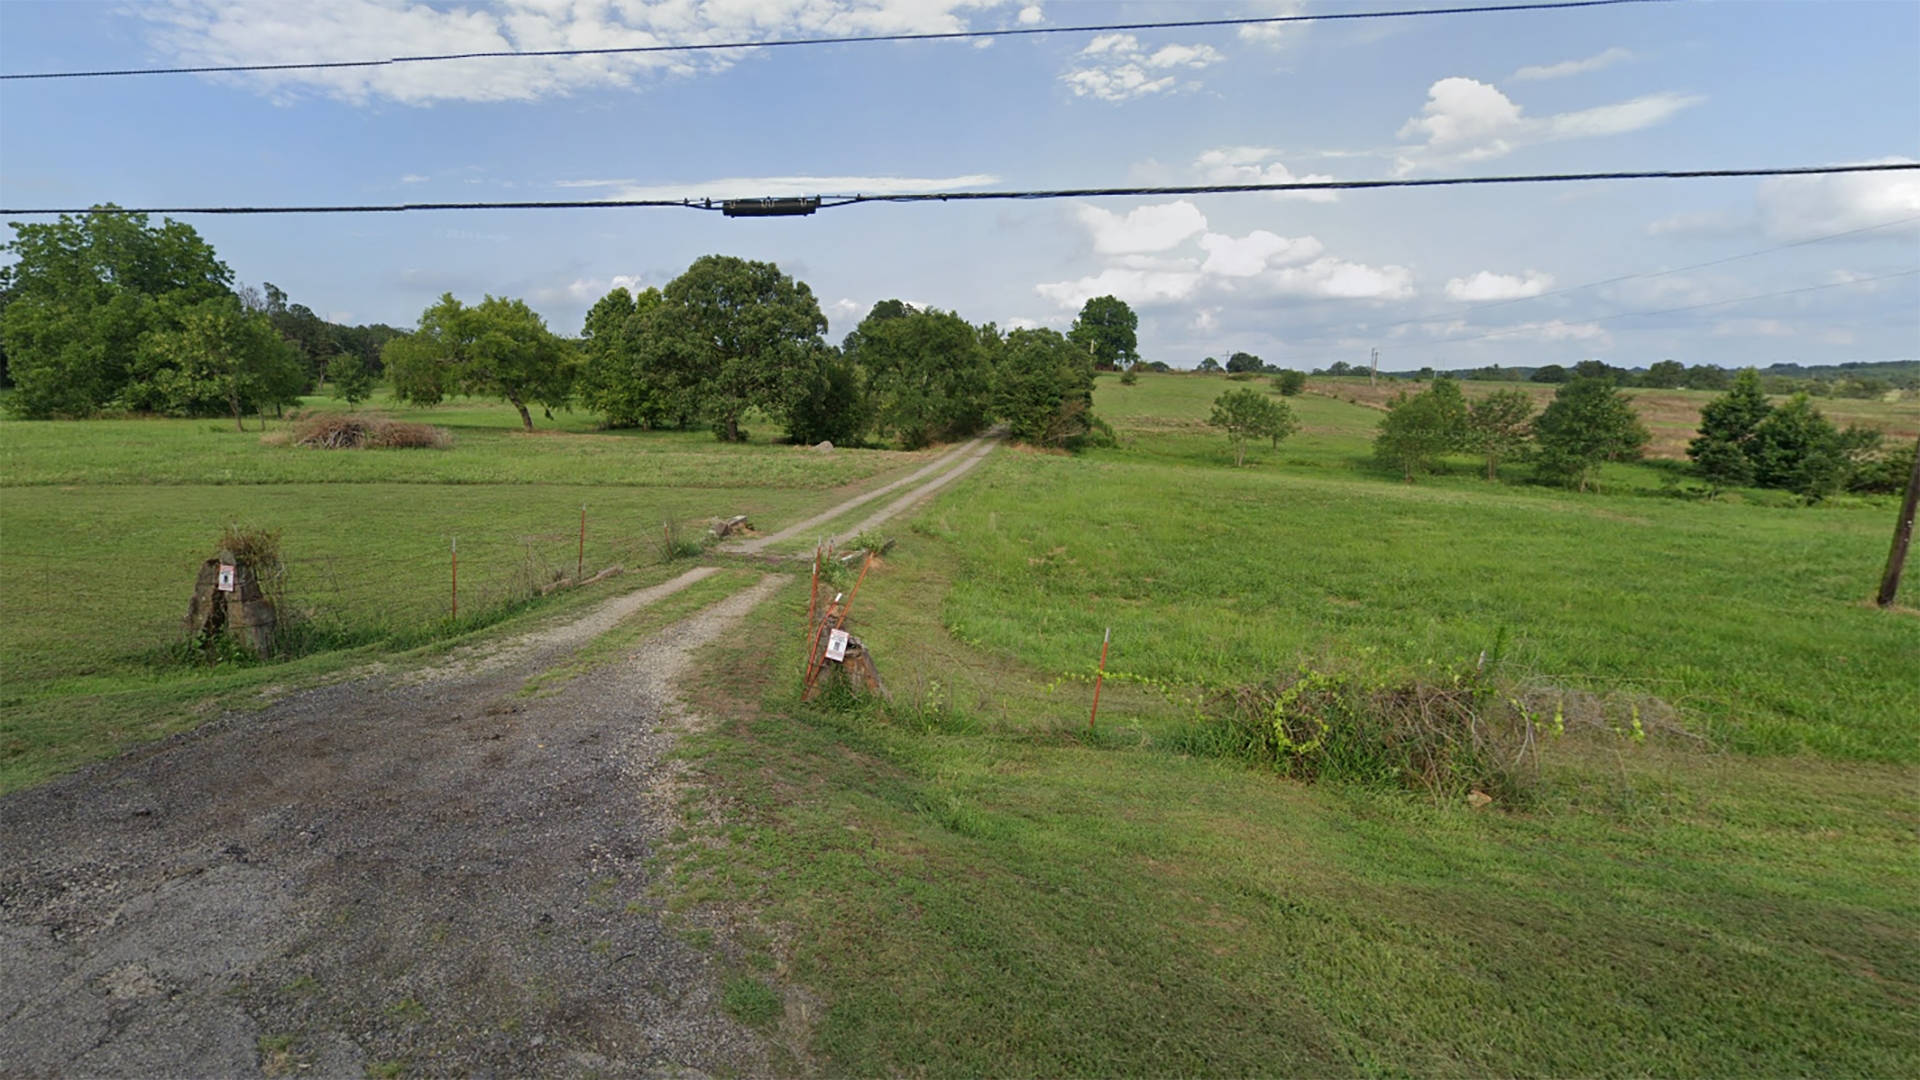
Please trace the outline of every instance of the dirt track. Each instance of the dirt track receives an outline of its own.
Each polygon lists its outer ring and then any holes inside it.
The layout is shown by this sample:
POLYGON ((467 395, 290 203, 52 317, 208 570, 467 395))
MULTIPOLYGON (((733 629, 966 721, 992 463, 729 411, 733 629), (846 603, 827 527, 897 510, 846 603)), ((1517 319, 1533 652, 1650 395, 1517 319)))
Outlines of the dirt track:
POLYGON ((521 697, 523 682, 639 604, 625 596, 572 624, 445 667, 428 678, 384 677, 299 693, 257 714, 227 718, 0 802, 0 1075, 229 1076, 264 1072, 356 1077, 379 1065, 452 1075, 766 1073, 767 1047, 719 1011, 719 975, 708 956, 673 937, 646 896, 648 852, 671 825, 663 723, 673 715, 667 683, 689 650, 721 634, 779 582, 772 577, 545 697, 521 697))

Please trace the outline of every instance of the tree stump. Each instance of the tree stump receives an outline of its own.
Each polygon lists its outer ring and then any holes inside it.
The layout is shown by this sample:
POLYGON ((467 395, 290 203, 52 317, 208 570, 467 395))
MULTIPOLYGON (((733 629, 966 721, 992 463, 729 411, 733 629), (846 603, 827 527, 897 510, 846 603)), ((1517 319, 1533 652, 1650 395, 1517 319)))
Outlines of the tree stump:
POLYGON ((200 567, 187 616, 186 631, 190 639, 209 649, 220 635, 229 634, 260 658, 268 658, 273 651, 277 614, 273 603, 264 596, 253 567, 237 560, 232 552, 223 550, 200 567), (231 592, 219 590, 219 569, 223 564, 235 566, 233 588, 231 592))

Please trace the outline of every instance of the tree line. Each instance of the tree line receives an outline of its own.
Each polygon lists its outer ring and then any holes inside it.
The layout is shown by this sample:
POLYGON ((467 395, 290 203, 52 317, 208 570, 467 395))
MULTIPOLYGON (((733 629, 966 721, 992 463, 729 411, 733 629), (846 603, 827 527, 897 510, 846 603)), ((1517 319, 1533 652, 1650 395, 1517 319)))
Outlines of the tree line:
POLYGON ((828 324, 810 288, 772 264, 713 254, 700 258, 666 286, 633 293, 618 287, 592 305, 579 339, 563 339, 522 301, 489 296, 472 307, 447 294, 423 313, 417 330, 386 345, 385 360, 395 395, 413 405, 432 405, 453 394, 493 396, 512 404, 530 431, 533 404, 549 410, 578 404, 614 428, 710 428, 721 441, 746 441, 749 416, 766 417, 792 442, 858 444, 873 438, 908 449, 975 434, 994 422, 1005 422, 1013 438, 1039 446, 1073 448, 1112 437, 1092 411, 1092 390, 1098 365, 1122 361, 1134 343, 1093 316, 1077 322, 1071 333, 970 324, 955 313, 888 300, 880 302, 838 348, 825 340, 828 324))
POLYGON ((1068 333, 970 324, 953 312, 883 300, 838 347, 826 342, 827 321, 810 289, 770 264, 717 255, 701 258, 667 286, 634 294, 618 288, 594 305, 578 338, 559 336, 522 300, 489 296, 470 306, 447 294, 428 307, 411 330, 329 323, 276 287, 236 287, 232 272, 190 225, 105 208, 48 224, 13 224, 12 264, 0 270, 0 385, 11 385, 8 408, 21 418, 84 417, 116 412, 243 417, 282 409, 325 384, 352 404, 366 399, 381 375, 402 402, 429 406, 456 395, 492 396, 510 403, 530 431, 534 409, 584 407, 612 427, 709 427, 724 441, 744 440, 748 415, 766 416, 793 441, 856 444, 872 438, 908 448, 971 435, 999 421, 1020 441, 1065 449, 1112 438, 1090 407, 1095 371, 1138 366, 1135 314, 1114 296, 1090 299, 1068 333))
MULTIPOLYGON (((1633 388, 1726 391, 1738 373, 1712 364, 1685 365, 1675 360, 1661 360, 1644 369, 1621 368, 1591 358, 1570 366, 1551 364, 1535 367, 1490 366, 1439 372, 1429 366, 1411 374, 1395 373, 1384 377, 1429 381, 1438 377, 1497 382, 1526 382, 1555 385, 1582 379, 1602 379, 1620 387, 1633 388)), ((1766 393, 1784 396, 1802 392, 1814 397, 1879 398, 1894 390, 1920 390, 1920 361, 1889 361, 1885 362, 1849 362, 1830 367, 1810 368, 1795 364, 1775 364, 1757 374, 1766 393)), ((1340 361, 1313 373, 1335 376, 1369 374, 1367 367, 1340 361)))
POLYGON ((11 386, 10 410, 23 418, 82 417, 121 411, 187 416, 231 415, 238 424, 244 415, 289 405, 327 380, 366 393, 379 369, 381 348, 399 332, 388 326, 342 326, 322 319, 272 285, 236 288, 232 272, 192 227, 169 219, 154 227, 144 215, 117 213, 108 205, 99 213, 64 217, 50 224, 12 224, 14 238, 0 248, 15 259, 0 271, 0 384, 11 386))
MULTIPOLYGON (((1488 480, 1498 480, 1503 463, 1525 462, 1538 481, 1588 490, 1604 462, 1640 459, 1651 435, 1626 396, 1609 378, 1578 378, 1559 384, 1550 403, 1536 415, 1532 397, 1523 390, 1505 389, 1468 401, 1455 380, 1441 375, 1419 393, 1402 392, 1390 405, 1372 443, 1375 460, 1411 482, 1419 475, 1443 471, 1446 456, 1468 452, 1482 459, 1488 480)), ((1768 401, 1759 372, 1749 368, 1736 375, 1726 393, 1704 406, 1698 435, 1688 446, 1689 474, 1705 483, 1701 493, 1710 499, 1728 487, 1749 486, 1790 491, 1812 503, 1840 492, 1897 492, 1903 489, 1913 458, 1900 448, 1889 448, 1881 432, 1856 426, 1842 430, 1821 414, 1806 394, 1795 394, 1778 407, 1768 401)))

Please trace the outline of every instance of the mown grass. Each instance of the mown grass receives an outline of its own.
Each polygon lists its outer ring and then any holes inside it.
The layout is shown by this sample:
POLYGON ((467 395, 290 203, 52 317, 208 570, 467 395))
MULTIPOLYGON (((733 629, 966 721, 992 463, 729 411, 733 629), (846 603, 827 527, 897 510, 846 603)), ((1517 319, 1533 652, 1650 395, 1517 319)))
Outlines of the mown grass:
MULTIPOLYGON (((876 572, 861 630, 896 685, 891 715, 796 708, 792 696, 802 587, 785 593, 778 614, 705 656, 699 699, 721 703, 722 723, 687 749, 728 816, 669 855, 680 899, 754 908, 788 945, 780 966, 829 1004, 812 1033, 814 1050, 851 1075, 1601 1075, 1898 1075, 1920 1067, 1920 966, 1906 945, 1920 925, 1907 846, 1917 823, 1907 771, 1890 767, 1708 755, 1628 741, 1556 742, 1547 751, 1546 797, 1525 813, 1467 810, 1367 788, 1295 784, 1231 761, 1175 755, 1147 740, 1084 737, 1085 695, 1046 694, 1042 673, 945 639, 926 602, 958 568, 950 555, 919 544, 876 572), (723 705, 742 690, 765 699, 723 705)), ((1126 731, 1140 702, 1122 693, 1103 702, 1103 722, 1126 731)))
POLYGON ((718 720, 685 749, 726 815, 666 855, 676 902, 758 911, 783 972, 829 1004, 811 1043, 832 1070, 857 1075, 1907 1075, 1920 1068, 1920 900, 1911 885, 1920 619, 1866 607, 1893 513, 1869 501, 1811 510, 1664 499, 1610 471, 1610 495, 1584 496, 1457 475, 1410 487, 1365 465, 1366 410, 1331 400, 1300 410, 1330 430, 1234 470, 1223 438, 1166 421, 1193 418, 1195 400, 1111 408, 1124 448, 1075 458, 1006 451, 927 507, 866 583, 853 620, 894 691, 891 707, 801 707, 795 698, 805 584, 788 589, 751 628, 704 654, 692 693, 718 720), (1243 761, 1178 753, 1187 690, 1269 677, 1303 661, 1419 675, 1470 661, 1506 631, 1511 674, 1548 685, 1663 695, 1717 747, 1598 731, 1546 738, 1531 801, 1484 810, 1380 787, 1292 782, 1243 761), (1116 630, 1097 731, 1086 731, 1093 668, 1105 625, 1116 630))
MULTIPOLYGON (((561 414, 574 430, 521 434, 506 406, 467 402, 454 407, 397 414, 449 426, 457 437, 451 450, 317 450, 263 443, 259 432, 212 421, 136 420, 0 424, 0 790, 34 781, 141 741, 187 728, 239 694, 477 631, 506 617, 564 606, 568 601, 527 599, 552 580, 617 565, 642 570, 663 562, 662 525, 673 520, 682 536, 699 538, 710 520, 743 513, 772 528, 921 463, 928 455, 871 450, 821 454, 775 445, 721 446, 708 433, 589 433, 583 417, 561 414), (197 570, 230 521, 279 531, 289 573, 286 594, 301 621, 302 652, 325 653, 289 664, 182 666, 176 645, 197 570), (450 546, 459 544, 459 619, 452 618, 450 546), (578 539, 582 506, 588 512, 584 560, 578 539)), ((597 598, 648 580, 628 575, 588 591, 597 598)))

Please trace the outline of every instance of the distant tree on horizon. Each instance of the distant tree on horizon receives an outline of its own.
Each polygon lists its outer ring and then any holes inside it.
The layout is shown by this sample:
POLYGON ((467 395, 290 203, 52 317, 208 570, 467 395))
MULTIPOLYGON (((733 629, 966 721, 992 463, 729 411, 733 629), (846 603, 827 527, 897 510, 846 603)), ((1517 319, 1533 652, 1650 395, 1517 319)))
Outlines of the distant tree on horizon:
POLYGON ((1115 370, 1138 362, 1137 337, 1138 317, 1128 304, 1114 296, 1108 295, 1088 299, 1066 335, 1068 339, 1087 350, 1098 370, 1115 370))

